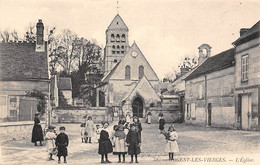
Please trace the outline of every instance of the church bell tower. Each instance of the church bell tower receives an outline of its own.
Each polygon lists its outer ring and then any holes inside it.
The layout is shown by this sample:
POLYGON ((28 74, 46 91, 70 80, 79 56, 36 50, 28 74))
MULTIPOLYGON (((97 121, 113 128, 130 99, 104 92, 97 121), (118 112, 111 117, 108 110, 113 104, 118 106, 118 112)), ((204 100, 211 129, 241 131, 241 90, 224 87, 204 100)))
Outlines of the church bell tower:
POLYGON ((129 31, 128 28, 119 14, 117 14, 112 21, 108 27, 106 31, 106 44, 104 52, 105 68, 105 75, 112 70, 115 65, 122 59, 128 50, 129 49, 128 32, 129 31))

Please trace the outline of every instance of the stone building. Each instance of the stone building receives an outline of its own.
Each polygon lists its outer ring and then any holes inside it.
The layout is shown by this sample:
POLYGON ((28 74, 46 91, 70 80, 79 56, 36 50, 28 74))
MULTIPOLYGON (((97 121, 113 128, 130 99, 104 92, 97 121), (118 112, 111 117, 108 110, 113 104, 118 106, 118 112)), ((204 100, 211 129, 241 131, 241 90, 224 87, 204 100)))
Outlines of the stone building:
MULTIPOLYGON (((28 121, 33 120, 37 107, 38 102, 37 98, 27 97, 26 92, 29 91, 37 90, 47 95, 48 97, 49 91, 49 85, 50 81, 48 77, 48 69, 47 48, 47 44, 44 40, 44 26, 41 19, 36 25, 37 31, 37 37, 36 42, 4 42, 0 43, 0 119, 8 121, 28 121)), ((46 101, 48 104, 48 99, 46 96, 46 101)))
POLYGON ((237 128, 240 129, 250 130, 253 129, 259 129, 260 122, 260 61, 260 39, 259 35, 260 31, 260 20, 255 25, 248 29, 240 29, 240 37, 236 41, 232 42, 235 47, 235 57, 236 61, 235 72, 235 88, 236 106, 237 128))
MULTIPOLYGON (((205 125, 210 126, 229 127, 234 128, 236 124, 235 107, 235 102, 234 91, 235 87, 234 83, 235 77, 235 49, 230 49, 220 53, 214 56, 210 57, 210 47, 206 46, 209 48, 206 52, 205 58, 198 58, 203 60, 202 62, 198 61, 200 65, 189 74, 185 79, 185 114, 184 118, 186 123, 205 125)), ((200 52, 200 56, 202 55, 200 52)))
POLYGON ((72 105, 73 100, 72 97, 72 87, 71 78, 65 77, 58 77, 58 83, 57 87, 58 85, 58 90, 60 90, 63 94, 65 98, 67 101, 68 105, 72 105))
POLYGON ((106 31, 105 63, 105 71, 106 75, 102 78, 102 85, 98 87, 97 91, 103 91, 105 94, 105 106, 112 108, 115 115, 119 114, 122 115, 131 114, 132 116, 145 117, 148 110, 151 105, 155 106, 161 101, 159 95, 159 79, 156 74, 135 42, 129 48, 128 39, 128 29, 121 17, 117 14, 111 23, 106 31))

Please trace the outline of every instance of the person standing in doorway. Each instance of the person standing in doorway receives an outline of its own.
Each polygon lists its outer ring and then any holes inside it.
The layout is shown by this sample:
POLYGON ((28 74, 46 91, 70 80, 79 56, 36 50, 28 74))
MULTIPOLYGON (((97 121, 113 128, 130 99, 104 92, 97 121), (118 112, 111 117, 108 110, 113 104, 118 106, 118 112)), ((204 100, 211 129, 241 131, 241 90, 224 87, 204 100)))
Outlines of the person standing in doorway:
POLYGON ((147 117, 147 123, 150 124, 151 124, 151 120, 153 119, 151 119, 152 115, 151 112, 148 112, 147 117))
POLYGON ((37 112, 35 115, 34 122, 34 124, 32 132, 32 137, 31 142, 35 144, 36 147, 37 145, 38 140, 40 142, 40 146, 42 146, 43 137, 43 133, 42 128, 40 123, 39 114, 41 113, 37 112))
POLYGON ((86 144, 89 140, 89 143, 91 143, 91 138, 95 136, 94 135, 96 127, 93 121, 92 122, 92 117, 90 116, 88 116, 88 119, 86 123, 85 127, 87 134, 85 142, 86 144))

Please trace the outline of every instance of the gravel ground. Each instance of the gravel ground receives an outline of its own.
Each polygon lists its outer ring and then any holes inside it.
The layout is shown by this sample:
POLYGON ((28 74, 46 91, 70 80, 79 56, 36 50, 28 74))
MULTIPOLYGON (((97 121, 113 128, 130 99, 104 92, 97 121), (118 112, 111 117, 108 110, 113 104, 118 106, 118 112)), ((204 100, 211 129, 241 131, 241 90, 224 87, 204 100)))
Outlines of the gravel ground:
MULTIPOLYGON (((204 159, 209 157, 209 155, 214 158, 226 158, 231 157, 230 164, 234 164, 235 158, 254 158, 254 162, 247 162, 247 164, 256 163, 255 155, 260 155, 260 132, 255 132, 232 130, 217 128, 208 128, 182 124, 175 124, 177 132, 179 136, 178 142, 180 153, 176 154, 174 163, 167 161, 167 153, 164 152, 164 147, 167 141, 159 133, 157 124, 152 124, 150 125, 143 123, 141 154, 139 155, 140 164, 158 164, 162 165, 167 164, 187 164, 191 163, 200 164, 202 163, 207 164, 204 159), (191 158, 197 158, 197 161, 203 159, 204 161, 199 163, 192 159, 191 158), (190 160, 184 159, 185 158, 190 158, 190 160)), ((0 164, 13 164, 17 165, 26 164, 44 164, 46 165, 57 164, 57 161, 47 161, 47 154, 45 146, 40 146, 34 147, 29 138, 20 140, 1 143, 1 151, 0 164)), ((63 124, 66 128, 66 132, 69 136, 70 142, 68 149, 69 153, 68 160, 68 164, 100 164, 100 157, 97 153, 98 144, 96 142, 89 144, 81 143, 81 140, 79 131, 80 129, 79 124, 63 124)), ((109 157, 112 162, 117 162, 117 157, 110 154, 109 157)), ((241 160, 242 162, 236 162, 240 164, 244 164, 242 159, 241 160)), ((209 164, 219 163, 214 161, 209 164)), ((129 161, 129 156, 126 157, 127 161, 129 161)), ((170 125, 166 125, 166 130, 170 125)))

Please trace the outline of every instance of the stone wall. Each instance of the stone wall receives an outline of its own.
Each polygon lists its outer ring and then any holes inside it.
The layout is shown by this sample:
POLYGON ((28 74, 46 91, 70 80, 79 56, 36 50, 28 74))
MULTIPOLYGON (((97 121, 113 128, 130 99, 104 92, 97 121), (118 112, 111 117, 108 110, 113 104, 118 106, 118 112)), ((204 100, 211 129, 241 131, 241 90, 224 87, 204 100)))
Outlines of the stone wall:
MULTIPOLYGON (((29 138, 30 140, 32 133, 32 131, 34 123, 33 121, 23 121, 19 122, 12 122, 0 123, 0 141, 2 142, 12 140, 16 140, 24 138, 29 138)), ((45 125, 45 123, 43 122, 41 124, 44 131, 45 125)))
POLYGON ((53 114, 52 122, 55 123, 81 123, 86 121, 86 117, 85 119, 84 116, 91 116, 94 122, 96 123, 100 123, 103 121, 109 121, 109 122, 113 120, 113 115, 112 110, 106 107, 89 107, 91 108, 81 109, 75 109, 67 110, 59 109, 53 110, 52 114, 53 114))
POLYGON ((158 117, 160 112, 162 112, 164 116, 164 120, 165 118, 166 123, 170 123, 179 122, 181 119, 181 115, 180 111, 175 111, 171 109, 167 109, 160 107, 150 107, 148 111, 146 111, 148 112, 146 113, 151 112, 152 116, 152 123, 158 123, 158 117))

